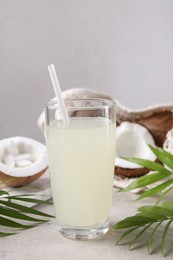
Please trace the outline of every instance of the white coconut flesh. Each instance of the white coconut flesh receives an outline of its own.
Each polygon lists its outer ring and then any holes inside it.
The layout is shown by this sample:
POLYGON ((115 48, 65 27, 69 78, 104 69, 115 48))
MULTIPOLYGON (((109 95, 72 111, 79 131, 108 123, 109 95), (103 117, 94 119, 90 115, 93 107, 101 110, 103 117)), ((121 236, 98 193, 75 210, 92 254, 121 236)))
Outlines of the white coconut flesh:
POLYGON ((0 141, 0 172, 2 172, 10 176, 16 177, 20 177, 31 176, 47 168, 48 164, 48 159, 46 146, 41 143, 30 138, 22 137, 18 136, 20 137, 14 137, 1 140, 0 141))
POLYGON ((120 126, 117 127, 116 134, 116 154, 115 165, 119 167, 126 168, 143 168, 140 165, 133 163, 121 158, 121 157, 132 158, 138 158, 147 159, 153 161, 155 161, 156 157, 153 153, 148 146, 148 144, 155 146, 155 143, 153 138, 149 131, 144 126, 134 123, 127 122, 123 122, 120 126))
POLYGON ((163 148, 168 152, 172 154, 173 154, 173 127, 171 130, 167 132, 166 139, 163 145, 163 148))

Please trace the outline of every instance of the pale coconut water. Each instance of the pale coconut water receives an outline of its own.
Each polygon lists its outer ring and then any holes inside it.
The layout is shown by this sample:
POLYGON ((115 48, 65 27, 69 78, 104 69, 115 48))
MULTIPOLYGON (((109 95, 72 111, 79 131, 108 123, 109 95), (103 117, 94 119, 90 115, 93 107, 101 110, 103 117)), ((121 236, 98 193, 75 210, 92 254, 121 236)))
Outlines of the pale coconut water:
POLYGON ((58 221, 64 224, 79 227, 91 226, 103 223, 109 216, 112 197, 112 191, 114 171, 115 151, 115 125, 109 119, 88 117, 89 118, 76 118, 70 119, 70 126, 63 128, 61 121, 54 121, 50 123, 50 126, 47 126, 47 143, 51 178, 51 182, 53 197, 56 213, 56 217, 58 221))

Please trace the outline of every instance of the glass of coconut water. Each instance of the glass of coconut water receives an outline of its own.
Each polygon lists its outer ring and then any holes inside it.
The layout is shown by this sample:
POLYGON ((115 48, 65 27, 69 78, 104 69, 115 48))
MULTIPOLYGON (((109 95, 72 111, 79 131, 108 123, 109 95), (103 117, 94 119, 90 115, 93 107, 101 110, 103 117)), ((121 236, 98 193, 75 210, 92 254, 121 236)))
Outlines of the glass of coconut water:
POLYGON ((67 238, 78 239, 93 239, 106 233, 109 228, 109 217, 112 198, 112 192, 114 172, 115 150, 115 104, 113 100, 99 99, 76 99, 65 101, 65 105, 68 113, 69 119, 69 123, 64 123, 62 116, 62 109, 57 99, 47 102, 45 113, 46 115, 46 137, 49 161, 49 167, 50 171, 52 192, 55 209, 58 230, 67 238))

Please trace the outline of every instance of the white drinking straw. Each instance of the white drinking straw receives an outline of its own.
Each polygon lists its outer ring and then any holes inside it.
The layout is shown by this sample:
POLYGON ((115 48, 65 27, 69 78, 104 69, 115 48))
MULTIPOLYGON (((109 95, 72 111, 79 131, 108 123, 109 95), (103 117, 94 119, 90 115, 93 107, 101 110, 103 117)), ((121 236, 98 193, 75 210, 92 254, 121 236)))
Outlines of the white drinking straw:
POLYGON ((61 109, 64 126, 65 125, 67 126, 70 122, 67 110, 65 106, 61 91, 60 86, 57 75, 55 68, 53 64, 49 64, 48 66, 48 70, 50 75, 51 81, 54 89, 55 95, 59 103, 61 109))

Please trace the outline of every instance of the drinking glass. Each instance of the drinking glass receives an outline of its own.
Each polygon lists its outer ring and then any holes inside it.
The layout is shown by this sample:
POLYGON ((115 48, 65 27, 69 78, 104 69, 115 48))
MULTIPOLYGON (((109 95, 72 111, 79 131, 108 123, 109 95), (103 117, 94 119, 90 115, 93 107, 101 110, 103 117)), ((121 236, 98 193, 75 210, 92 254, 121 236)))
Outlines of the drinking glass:
POLYGON ((114 173, 115 153, 115 102, 107 99, 73 99, 64 102, 69 116, 70 122, 68 125, 63 122, 63 117, 62 108, 56 98, 46 104, 45 114, 46 116, 46 140, 48 152, 50 174, 52 193, 58 229, 61 234, 68 238, 77 239, 93 239, 105 234, 109 228, 109 217, 112 200, 112 193, 114 173))

